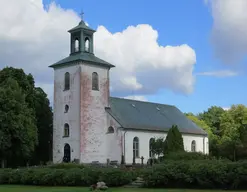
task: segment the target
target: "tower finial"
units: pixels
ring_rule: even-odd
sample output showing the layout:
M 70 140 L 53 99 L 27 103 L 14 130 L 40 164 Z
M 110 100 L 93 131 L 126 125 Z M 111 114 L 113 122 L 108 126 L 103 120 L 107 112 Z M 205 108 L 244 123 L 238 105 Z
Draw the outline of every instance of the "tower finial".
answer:
M 80 14 L 81 18 L 82 22 L 83 20 L 83 16 L 84 14 L 83 9 Z

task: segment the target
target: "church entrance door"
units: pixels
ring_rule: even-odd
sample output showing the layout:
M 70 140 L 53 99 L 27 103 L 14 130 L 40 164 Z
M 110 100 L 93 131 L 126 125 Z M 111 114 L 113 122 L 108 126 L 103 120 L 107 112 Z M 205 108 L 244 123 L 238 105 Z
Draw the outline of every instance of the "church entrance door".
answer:
M 70 145 L 66 143 L 64 147 L 64 153 L 63 162 L 67 163 L 71 161 L 71 152 Z

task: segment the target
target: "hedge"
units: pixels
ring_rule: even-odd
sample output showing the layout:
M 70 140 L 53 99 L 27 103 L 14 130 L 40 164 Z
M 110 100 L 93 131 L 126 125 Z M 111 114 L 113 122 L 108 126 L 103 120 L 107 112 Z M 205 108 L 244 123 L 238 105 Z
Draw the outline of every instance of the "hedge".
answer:
M 114 168 L 97 168 L 91 167 L 83 168 L 72 168 L 66 169 L 58 168 L 60 169 L 50 168 L 43 168 L 37 167 L 39 168 L 32 168 L 10 169 L 0 169 L 0 184 L 10 184 L 29 185 L 52 186 L 89 186 L 98 182 L 99 181 L 104 181 L 107 186 L 121 186 L 130 183 L 134 179 L 135 175 L 130 171 L 123 170 Z
M 185 188 L 224 189 L 247 189 L 247 162 L 230 162 L 214 160 L 199 160 L 193 161 L 168 161 L 162 164 L 156 165 L 150 168 L 143 169 L 141 173 L 144 183 L 145 187 L 149 187 L 176 188 Z

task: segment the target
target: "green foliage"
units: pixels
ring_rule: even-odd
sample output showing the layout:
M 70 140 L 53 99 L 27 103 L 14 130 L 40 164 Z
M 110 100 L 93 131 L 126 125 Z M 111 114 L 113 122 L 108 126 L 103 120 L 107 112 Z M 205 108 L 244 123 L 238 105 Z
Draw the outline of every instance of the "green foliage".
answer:
M 154 157 L 154 155 L 157 155 L 158 157 L 163 154 L 164 146 L 164 138 L 159 138 L 155 139 L 157 138 L 153 138 L 151 139 L 150 140 L 150 145 L 151 151 Z
M 206 111 L 198 115 L 198 117 L 190 113 L 185 114 L 190 119 L 200 127 L 204 129 L 208 133 L 209 137 L 209 148 L 210 154 L 218 158 L 220 157 L 224 157 L 234 161 L 247 158 L 247 110 L 246 106 L 239 104 L 241 105 L 232 105 L 229 110 L 224 110 L 220 107 L 213 106 Z
M 25 100 L 25 96 L 22 91 L 17 82 L 17 81 L 11 78 L 8 78 L 4 80 L 5 83 L 0 85 L 0 123 L 1 121 L 0 128 L 0 158 L 5 161 L 7 158 L 11 158 L 16 157 L 26 158 L 30 157 L 35 148 L 38 141 L 37 138 L 37 131 L 36 122 L 31 110 Z
M 51 164 L 46 166 L 47 168 L 60 169 L 67 169 L 76 168 L 80 169 L 85 168 L 85 165 L 83 164 L 69 163 L 61 163 L 57 164 Z
M 206 154 L 195 152 L 187 152 L 183 151 L 185 152 L 172 152 L 164 155 L 164 158 L 165 162 L 171 160 L 181 161 L 182 160 L 211 160 L 215 159 L 215 158 Z
M 9 89 L 8 91 L 16 91 L 14 87 L 10 87 L 6 86 L 6 82 L 11 79 L 17 83 L 19 95 L 25 103 L 24 110 L 25 113 L 27 107 L 28 112 L 27 116 L 23 116 L 26 122 L 29 122 L 30 126 L 25 128 L 32 130 L 25 136 L 27 137 L 35 133 L 37 138 L 35 139 L 39 141 L 38 145 L 33 146 L 33 142 L 30 142 L 30 149 L 32 150 L 27 149 L 19 151 L 15 150 L 9 152 L 7 161 L 7 165 L 12 166 L 16 166 L 25 165 L 28 160 L 32 164 L 40 164 L 40 161 L 45 162 L 51 159 L 52 137 L 52 112 L 49 101 L 47 98 L 47 96 L 41 88 L 35 88 L 35 84 L 33 76 L 30 74 L 25 74 L 23 70 L 11 67 L 6 67 L 0 71 L 0 88 L 2 92 L 7 90 L 4 89 Z M 19 127 L 23 126 L 20 121 L 13 120 L 12 124 Z M 5 144 L 7 140 L 15 139 L 6 137 L 1 141 Z M 6 110 L 5 105 L 0 105 L 0 111 Z M 35 128 L 32 129 L 31 123 L 34 123 Z M 26 154 L 25 150 L 28 150 L 29 155 L 21 155 Z M 17 110 L 15 114 L 19 113 Z M 9 100 L 6 97 L 5 100 Z M 9 129 L 15 129 L 13 127 Z M 35 148 L 33 154 L 33 148 Z M 11 102 L 10 100 L 6 102 Z M 11 122 L 6 122 L 5 124 Z M 2 131 L 0 127 L 0 132 Z M 20 134 L 20 139 L 22 136 Z M 1 153 L 0 156 L 1 159 Z
M 38 136 L 39 143 L 37 146 L 33 155 L 32 162 L 34 164 L 40 164 L 40 162 L 47 162 L 52 159 L 51 154 L 52 156 L 52 135 L 53 117 L 52 110 L 50 106 L 50 103 L 47 97 L 47 95 L 41 88 L 37 87 L 38 88 L 34 88 L 34 95 L 35 99 L 34 104 L 35 115 L 37 120 Z
M 171 152 L 185 151 L 184 150 L 184 145 L 182 135 L 179 131 L 178 127 L 175 125 L 170 129 L 169 130 L 166 137 L 164 144 L 164 151 L 163 153 L 165 154 Z
M 141 173 L 143 179 L 146 187 L 152 187 L 175 188 L 196 188 L 219 189 L 247 189 L 246 185 L 247 179 L 247 162 L 235 162 L 237 163 L 215 160 L 208 160 L 200 161 L 169 161 L 163 164 L 159 164 L 147 169 L 143 169 Z
M 213 138 L 214 136 L 211 128 L 207 125 L 205 121 L 200 119 L 196 116 L 190 113 L 185 115 L 187 116 L 187 118 L 194 122 L 197 126 L 201 128 L 205 131 L 206 131 L 209 136 L 209 138 Z
M 52 168 L 46 167 L 48 168 L 35 168 L 13 169 L 0 169 L 0 184 L 12 184 L 29 185 L 52 186 L 89 186 L 98 182 L 99 181 L 104 181 L 107 186 L 121 186 L 127 184 L 131 182 L 133 177 L 131 171 L 129 171 L 113 168 L 86 167 L 84 168 L 64 168 L 66 169 L 61 168 L 55 169 L 57 168 Z
M 226 112 L 223 108 L 215 106 L 212 106 L 206 111 L 198 115 L 200 120 L 203 120 L 212 130 L 214 135 L 221 136 L 220 121 L 221 116 Z

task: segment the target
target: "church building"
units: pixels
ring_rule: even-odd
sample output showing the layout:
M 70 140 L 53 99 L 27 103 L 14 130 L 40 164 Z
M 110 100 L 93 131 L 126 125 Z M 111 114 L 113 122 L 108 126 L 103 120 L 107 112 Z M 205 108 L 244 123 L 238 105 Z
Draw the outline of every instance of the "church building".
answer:
M 110 97 L 109 85 L 110 81 L 109 77 L 110 69 L 116 66 L 95 56 L 94 51 L 94 30 L 85 25 L 84 21 L 82 20 L 77 26 L 70 30 L 70 55 L 67 57 L 50 66 L 54 69 L 54 104 L 53 137 L 53 163 L 76 161 L 82 163 L 90 163 L 94 162 L 105 163 L 112 161 L 120 163 L 123 155 L 126 164 L 131 164 L 134 157 L 136 163 L 141 163 L 141 157 L 144 157 L 145 164 L 152 155 L 150 151 L 150 139 L 155 138 L 166 137 L 167 132 L 173 125 L 177 125 L 183 137 L 185 151 L 192 151 L 201 152 L 207 154 L 209 151 L 207 133 L 187 118 L 179 109 L 174 106 L 162 104 L 132 100 L 114 97 Z

